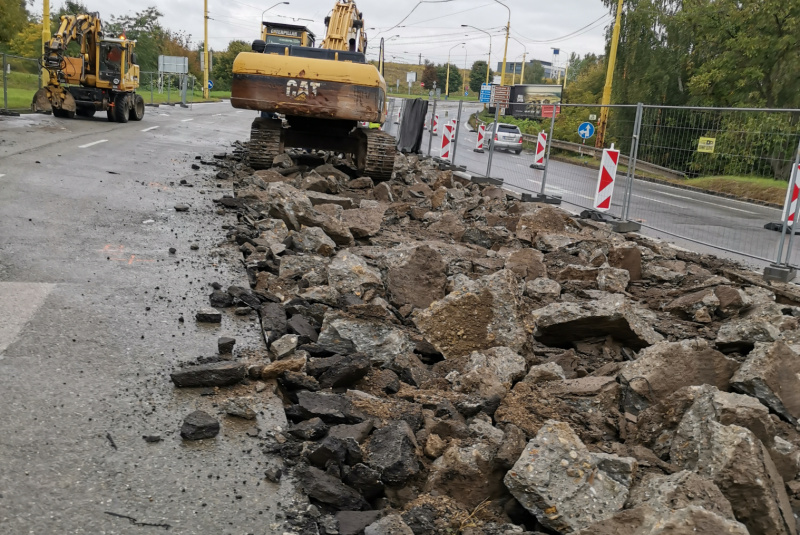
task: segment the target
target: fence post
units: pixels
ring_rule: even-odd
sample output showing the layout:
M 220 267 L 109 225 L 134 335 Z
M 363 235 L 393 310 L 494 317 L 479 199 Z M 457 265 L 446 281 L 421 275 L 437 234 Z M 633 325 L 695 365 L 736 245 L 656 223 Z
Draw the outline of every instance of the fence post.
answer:
M 452 153 L 451 164 L 455 166 L 455 161 L 457 148 L 458 144 L 458 136 L 461 123 L 461 118 L 463 105 L 463 101 L 459 101 L 458 113 L 457 114 L 456 125 L 454 133 L 454 137 L 452 141 Z
M 154 91 L 153 72 L 151 72 L 150 75 L 150 89 L 151 103 L 150 101 L 151 107 L 154 103 Z
M 634 125 L 634 129 L 632 141 L 632 147 L 629 154 L 628 173 L 628 177 L 626 187 L 623 198 L 623 209 L 621 219 L 627 221 L 629 217 L 629 210 L 632 197 L 632 190 L 635 178 L 636 163 L 638 156 L 638 151 L 640 140 L 641 126 L 643 110 L 643 103 L 637 103 L 637 110 Z
M 540 192 L 540 196 L 544 196 L 547 176 L 549 167 L 549 161 L 553 138 L 554 125 L 555 121 L 556 111 L 557 105 L 560 109 L 562 103 L 558 103 L 553 105 L 547 148 L 545 162 L 545 167 L 542 175 L 542 179 Z
M 495 102 L 495 116 L 494 120 L 493 127 L 490 137 L 489 156 L 487 166 L 486 177 L 490 179 L 490 174 L 492 163 L 493 156 L 494 152 L 494 142 L 496 135 L 498 131 L 499 111 L 500 107 L 498 102 Z
M 433 97 L 429 97 L 429 103 L 432 98 L 433 102 L 433 105 L 429 127 L 429 135 L 428 154 L 429 158 L 431 156 L 431 152 L 433 133 L 433 123 L 436 111 L 437 104 L 437 100 L 434 95 Z
M 6 52 L 2 54 L 3 92 L 3 109 L 8 110 L 7 82 L 8 75 L 7 70 L 7 59 Z
M 168 94 L 167 105 L 170 105 L 170 101 L 171 81 L 171 75 L 168 74 L 167 77 L 167 92 Z

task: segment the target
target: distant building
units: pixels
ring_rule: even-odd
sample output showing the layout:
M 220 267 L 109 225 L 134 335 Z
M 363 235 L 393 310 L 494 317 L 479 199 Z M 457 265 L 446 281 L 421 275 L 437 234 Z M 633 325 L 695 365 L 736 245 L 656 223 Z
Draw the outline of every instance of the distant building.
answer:
M 560 76 L 564 78 L 565 68 L 563 67 L 553 67 L 552 62 L 539 60 L 531 60 L 526 63 L 526 69 L 532 67 L 534 63 L 539 63 L 543 66 L 545 78 L 556 79 Z M 522 62 L 506 61 L 506 73 L 509 74 L 513 73 L 519 75 L 521 74 L 522 68 Z M 498 62 L 496 70 L 498 73 L 502 72 L 502 62 Z

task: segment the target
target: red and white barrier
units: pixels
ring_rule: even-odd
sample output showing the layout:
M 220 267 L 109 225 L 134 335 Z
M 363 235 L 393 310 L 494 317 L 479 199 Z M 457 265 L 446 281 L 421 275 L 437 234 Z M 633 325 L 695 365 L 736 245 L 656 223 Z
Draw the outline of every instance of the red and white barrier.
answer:
M 796 173 L 795 180 L 789 183 L 795 182 L 790 197 L 788 189 L 787 192 L 787 196 L 784 208 L 783 219 L 789 227 L 793 227 L 795 215 L 797 211 L 797 205 L 800 194 L 800 184 L 796 183 L 799 178 L 800 180 L 800 165 L 795 172 Z
M 611 208 L 611 203 L 615 182 L 620 153 L 620 150 L 615 150 L 612 143 L 612 148 L 604 150 L 598 180 L 598 185 L 593 206 L 597 211 L 607 211 Z
M 439 116 L 437 113 L 434 117 L 432 129 L 432 133 L 434 136 L 438 135 L 439 123 Z
M 484 124 L 478 125 L 478 131 L 477 144 L 474 150 L 476 152 L 484 152 L 485 130 L 486 128 Z
M 453 128 L 452 124 L 445 124 L 443 127 L 442 143 L 440 157 L 444 160 L 451 161 L 451 153 L 453 132 Z
M 534 164 L 537 166 L 544 166 L 547 143 L 547 134 L 541 131 L 538 135 L 535 155 L 535 159 Z

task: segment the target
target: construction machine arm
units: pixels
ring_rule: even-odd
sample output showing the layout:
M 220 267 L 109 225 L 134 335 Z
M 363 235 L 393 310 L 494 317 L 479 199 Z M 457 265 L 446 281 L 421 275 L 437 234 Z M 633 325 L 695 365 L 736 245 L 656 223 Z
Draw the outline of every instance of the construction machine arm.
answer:
M 352 0 L 339 0 L 326 20 L 327 32 L 322 44 L 323 49 L 359 52 L 365 53 L 367 41 L 362 13 L 358 9 Z
M 51 84 L 58 85 L 58 74 L 64 67 L 63 55 L 70 43 L 78 38 L 81 46 L 81 54 L 86 63 L 93 64 L 95 51 L 94 45 L 102 33 L 102 24 L 98 13 L 76 15 L 62 15 L 59 29 L 45 46 L 45 50 L 42 62 L 43 67 L 50 72 Z

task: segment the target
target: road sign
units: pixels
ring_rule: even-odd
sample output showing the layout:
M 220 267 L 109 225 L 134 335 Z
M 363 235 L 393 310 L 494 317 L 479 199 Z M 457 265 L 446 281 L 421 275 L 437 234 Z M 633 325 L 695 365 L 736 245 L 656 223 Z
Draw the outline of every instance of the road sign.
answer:
M 412 71 L 411 72 L 407 72 L 407 74 L 406 81 L 410 83 L 416 82 L 417 78 L 417 73 Z
M 705 153 L 714 153 L 716 138 L 700 137 L 698 144 L 698 152 Z
M 507 108 L 509 103 L 510 95 L 510 88 L 507 86 L 493 86 L 491 96 L 491 104 L 498 107 L 503 108 Z
M 188 74 L 188 57 L 158 55 L 158 68 L 159 72 L 177 74 Z
M 480 91 L 480 102 L 485 103 L 489 103 L 491 99 L 491 90 L 492 86 L 489 84 L 482 84 Z
M 593 124 L 588 122 L 584 122 L 579 126 L 578 130 L 579 136 L 583 139 L 588 139 L 595 135 L 595 128 Z
M 497 75 L 493 77 L 493 84 L 496 85 L 500 85 L 502 82 L 501 76 L 499 75 Z
M 213 81 L 209 80 L 208 83 L 208 89 L 213 89 L 214 86 Z
M 611 149 L 604 149 L 598 179 L 598 184 L 593 206 L 596 210 L 605 212 L 609 210 L 611 206 L 611 199 L 613 194 L 620 151 L 613 149 L 613 143 Z
M 468 91 L 465 91 L 464 94 L 465 97 L 469 96 L 469 95 Z
M 547 134 L 543 132 L 539 132 L 537 140 L 537 144 L 534 164 L 538 166 L 544 166 L 545 155 L 547 144 Z
M 596 121 L 597 119 L 597 115 L 595 114 L 590 114 L 589 117 L 589 121 Z

